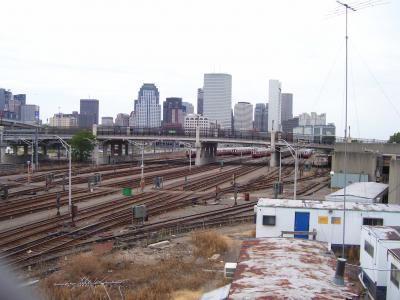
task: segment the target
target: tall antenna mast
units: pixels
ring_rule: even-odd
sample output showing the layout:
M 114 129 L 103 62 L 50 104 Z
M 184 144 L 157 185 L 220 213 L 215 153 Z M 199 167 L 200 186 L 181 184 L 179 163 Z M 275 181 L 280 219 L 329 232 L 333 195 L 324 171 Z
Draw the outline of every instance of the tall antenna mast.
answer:
M 368 0 L 363 2 L 356 2 L 352 5 L 347 4 L 340 1 L 335 1 L 345 9 L 345 113 L 344 150 L 344 190 L 343 201 L 343 223 L 342 246 L 342 258 L 345 258 L 345 236 L 346 214 L 346 197 L 347 175 L 347 150 L 348 136 L 347 132 L 348 126 L 348 38 L 348 10 L 354 11 L 372 6 L 385 4 L 388 2 L 383 2 L 380 0 Z M 341 14 L 341 11 L 337 10 L 334 14 Z
M 344 146 L 344 186 L 343 209 L 343 223 L 342 246 L 342 258 L 345 258 L 345 236 L 346 214 L 346 197 L 347 175 L 347 138 L 348 116 L 348 10 L 356 11 L 356 9 L 352 7 L 345 3 L 339 1 L 335 1 L 345 7 L 345 124 L 344 139 L 345 137 Z

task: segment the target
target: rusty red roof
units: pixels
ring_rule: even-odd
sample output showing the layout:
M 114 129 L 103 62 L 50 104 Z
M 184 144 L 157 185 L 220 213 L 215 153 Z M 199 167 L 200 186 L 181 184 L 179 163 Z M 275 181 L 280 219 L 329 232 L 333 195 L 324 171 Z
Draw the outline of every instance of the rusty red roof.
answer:
M 229 300 L 240 299 L 334 299 L 356 298 L 357 294 L 351 284 L 342 287 L 334 285 L 332 280 L 335 273 L 336 258 L 328 249 L 326 243 L 308 240 L 288 238 L 264 238 L 247 240 L 243 242 L 237 267 L 231 287 L 229 296 Z

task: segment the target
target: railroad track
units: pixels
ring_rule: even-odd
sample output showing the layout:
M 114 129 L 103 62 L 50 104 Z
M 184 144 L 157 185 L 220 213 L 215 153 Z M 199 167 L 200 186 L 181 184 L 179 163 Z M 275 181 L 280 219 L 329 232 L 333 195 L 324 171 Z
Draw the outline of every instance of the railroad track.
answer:
M 171 172 L 171 170 L 165 170 L 156 174 L 145 175 L 145 182 L 153 182 L 154 178 L 159 176 L 163 177 L 164 181 L 195 174 L 202 172 L 204 172 L 218 168 L 217 166 L 213 165 L 205 165 L 207 166 L 192 167 L 192 171 L 187 167 L 183 167 Z M 125 180 L 121 180 L 117 182 L 106 183 L 101 186 L 112 187 L 126 187 L 139 188 L 140 184 L 141 177 L 134 178 Z
M 12 201 L 18 203 L 12 203 L 4 207 L 4 205 L 0 206 L 0 221 L 22 216 L 36 212 L 52 209 L 56 208 L 56 193 L 52 193 L 51 195 L 42 195 L 41 197 L 32 199 L 32 202 L 24 200 L 25 201 Z M 111 194 L 115 194 L 117 192 L 110 190 L 100 190 L 90 193 L 86 190 L 81 190 L 79 191 L 74 191 L 73 196 L 73 202 L 76 203 L 83 202 L 94 198 L 107 196 Z M 65 206 L 69 204 L 68 199 L 68 192 L 62 192 L 63 196 L 60 201 L 60 207 Z
M 33 231 L 22 233 L 24 228 L 19 228 L 15 231 L 0 233 L 1 240 L 0 244 L 3 249 L 0 255 L 4 259 L 8 259 L 11 264 L 16 264 L 42 256 L 53 252 L 59 249 L 65 249 L 66 246 L 75 244 L 76 236 L 80 238 L 92 236 L 97 233 L 113 228 L 122 224 L 128 224 L 131 219 L 131 205 L 134 203 L 145 203 L 148 210 L 151 215 L 158 214 L 192 204 L 195 200 L 200 202 L 215 198 L 214 192 L 200 196 L 196 196 L 194 192 L 172 196 L 168 194 L 164 195 L 156 192 L 149 195 L 144 194 L 132 201 L 125 201 L 111 206 L 107 204 L 102 205 L 102 210 L 96 209 L 92 207 L 90 213 L 81 211 L 76 221 L 78 223 L 85 219 L 102 216 L 96 222 L 73 231 L 65 233 L 59 232 L 57 236 L 49 236 L 45 234 L 51 230 L 55 230 L 67 220 L 69 216 L 63 215 L 56 225 L 52 222 L 44 223 L 36 227 L 34 234 L 40 236 L 35 239 L 31 239 L 22 243 L 20 241 L 32 236 Z M 252 168 L 246 167 L 245 169 L 251 170 Z M 3 247 L 8 246 L 8 248 Z
M 149 237 L 150 234 L 158 230 L 168 230 L 172 228 L 180 228 L 181 231 L 184 228 L 203 228 L 207 226 L 226 223 L 230 220 L 246 217 L 249 221 L 253 216 L 254 202 L 240 205 L 182 217 L 172 218 L 166 220 L 149 223 L 127 233 L 112 235 L 105 237 L 97 237 L 89 239 L 89 237 L 116 227 L 129 224 L 130 216 L 113 218 L 102 223 L 97 223 L 69 233 L 65 236 L 59 237 L 45 243 L 38 244 L 29 253 L 24 250 L 7 256 L 9 265 L 13 267 L 20 268 L 42 262 L 62 256 L 66 251 L 76 247 L 80 248 L 86 245 L 93 245 L 93 243 L 109 240 L 117 240 L 124 243 L 131 243 Z M 153 216 L 155 212 L 150 210 Z

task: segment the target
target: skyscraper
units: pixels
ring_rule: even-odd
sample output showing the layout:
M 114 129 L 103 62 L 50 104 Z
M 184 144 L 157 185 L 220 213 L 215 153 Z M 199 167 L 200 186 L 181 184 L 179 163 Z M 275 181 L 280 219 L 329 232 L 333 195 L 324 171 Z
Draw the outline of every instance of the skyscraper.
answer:
M 182 106 L 183 106 L 186 113 L 187 114 L 194 114 L 194 108 L 193 104 L 192 104 L 188 102 L 182 102 Z
M 269 80 L 269 96 L 268 119 L 268 131 L 279 131 L 281 128 L 281 82 L 277 80 Z
M 254 129 L 261 132 L 267 132 L 268 130 L 268 104 L 261 103 L 257 103 L 254 110 Z
M 199 88 L 197 91 L 197 114 L 202 115 L 203 115 L 203 104 L 204 96 L 204 92 L 202 88 Z
M 185 109 L 182 104 L 182 98 L 172 97 L 168 97 L 163 103 L 163 126 L 175 126 L 179 124 L 182 125 L 184 120 L 185 110 Z
M 21 105 L 25 105 L 26 103 L 26 94 L 18 94 L 13 96 L 14 100 L 19 101 Z
M 129 126 L 129 114 L 122 113 L 118 113 L 115 119 L 115 126 L 125 127 Z
M 99 122 L 99 100 L 95 99 L 81 99 L 80 102 L 79 126 L 81 128 L 87 128 L 91 129 L 93 125 L 94 124 L 98 124 Z
M 234 127 L 235 131 L 243 131 L 252 130 L 253 126 L 253 105 L 248 102 L 238 102 L 234 107 Z
M 27 104 L 29 105 L 22 105 L 21 108 L 21 121 L 27 123 L 34 124 L 38 124 L 40 123 L 39 110 L 39 106 L 31 104 Z
M 232 76 L 228 74 L 214 73 L 210 73 L 208 74 L 204 74 L 204 88 L 203 111 L 203 115 L 208 118 L 212 122 L 216 122 L 221 129 L 231 129 L 232 90 Z
M 281 98 L 281 122 L 286 121 L 293 118 L 293 94 L 289 93 L 282 93 Z
M 159 92 L 155 84 L 151 83 L 144 83 L 138 93 L 138 98 L 135 102 L 134 127 L 139 128 L 155 128 L 160 127 L 161 123 L 161 107 L 159 103 Z

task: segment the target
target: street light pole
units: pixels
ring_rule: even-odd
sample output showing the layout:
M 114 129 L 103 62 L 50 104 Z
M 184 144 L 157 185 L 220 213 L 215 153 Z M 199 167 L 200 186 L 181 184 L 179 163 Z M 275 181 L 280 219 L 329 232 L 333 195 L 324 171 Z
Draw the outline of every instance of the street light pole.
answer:
M 279 162 L 280 160 L 279 167 L 279 182 L 281 182 L 281 172 L 282 174 L 281 169 L 281 165 L 282 167 L 281 160 L 282 159 L 281 155 L 282 151 L 281 153 L 281 148 L 279 152 L 280 159 Z
M 192 161 L 192 156 L 191 158 L 192 154 L 191 148 L 189 148 L 189 163 L 190 163 L 189 167 L 189 171 L 191 171 Z
M 143 180 L 144 176 L 144 143 L 142 144 L 142 148 L 141 163 L 141 180 Z
M 68 154 L 69 153 L 69 188 L 68 192 L 69 208 L 71 216 L 72 216 L 72 181 L 72 153 L 71 145 L 67 145 L 69 146 Z
M 68 153 L 69 165 L 69 182 L 68 195 L 69 211 L 72 218 L 73 211 L 72 213 L 72 210 L 72 167 L 72 149 L 71 145 L 70 145 L 64 141 L 61 137 L 57 136 L 56 136 L 59 140 Z
M 294 188 L 293 199 L 296 200 L 297 196 L 297 180 L 298 162 L 298 153 L 297 148 L 293 148 L 288 142 L 282 139 L 281 139 L 278 141 L 285 143 L 285 144 L 288 148 L 291 154 L 294 159 L 295 166 L 294 183 Z

